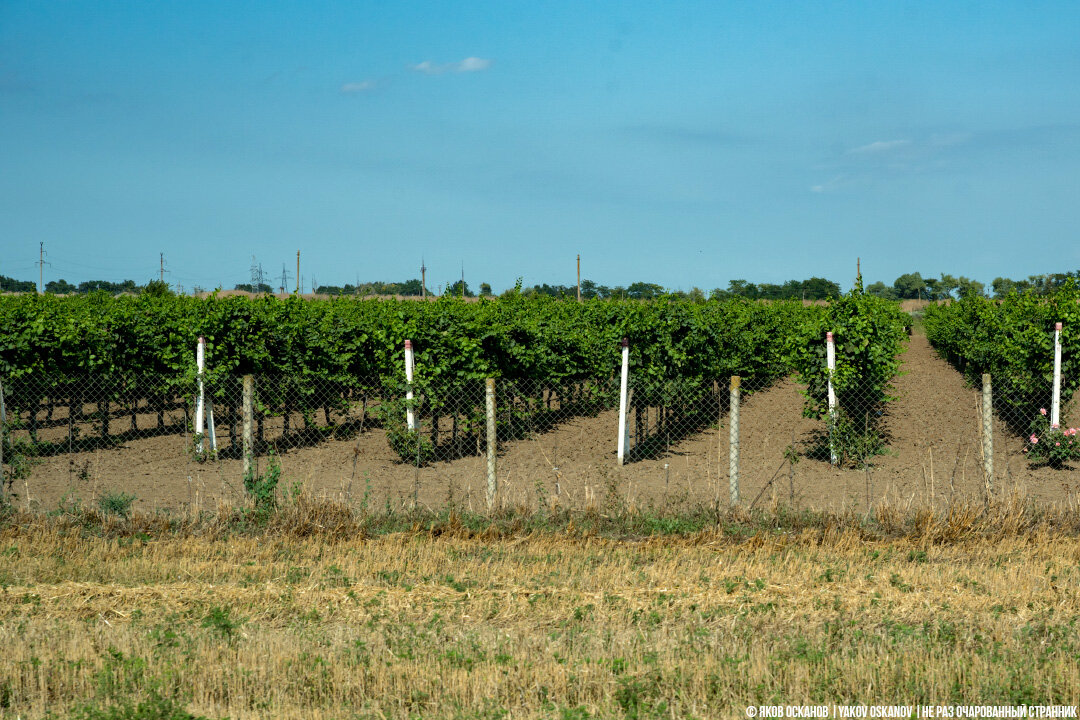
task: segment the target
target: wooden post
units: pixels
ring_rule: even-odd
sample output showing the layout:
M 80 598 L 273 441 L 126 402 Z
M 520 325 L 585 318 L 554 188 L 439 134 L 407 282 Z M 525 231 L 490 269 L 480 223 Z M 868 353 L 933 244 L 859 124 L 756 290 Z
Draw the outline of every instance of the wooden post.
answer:
M 2 381 L 0 381 L 0 492 L 4 491 L 2 490 L 6 479 L 3 468 L 3 448 L 7 430 L 6 425 L 7 421 L 6 416 L 6 408 L 4 396 L 4 390 Z
M 627 413 L 628 375 L 629 350 L 628 343 L 628 338 L 624 337 L 622 341 L 622 357 L 620 389 L 617 460 L 620 466 L 624 464 L 628 441 Z
M 253 394 L 253 375 L 244 375 L 243 380 L 243 397 L 242 401 L 243 423 L 242 448 L 243 454 L 243 470 L 245 478 L 252 475 L 253 457 L 253 417 L 254 413 Z
M 495 393 L 495 382 L 494 378 L 487 378 L 486 383 L 486 390 L 485 394 L 486 404 L 487 452 L 487 492 L 486 497 L 488 510 L 493 509 L 496 498 L 497 486 L 496 461 L 497 445 L 495 414 L 496 410 Z
M 413 366 L 414 358 L 411 340 L 406 339 L 405 342 L 405 367 L 407 386 L 406 390 L 407 416 L 407 426 L 410 431 L 416 431 L 416 422 L 415 413 L 413 405 L 413 391 L 412 387 L 413 377 Z
M 990 373 L 983 373 L 982 378 L 982 434 L 983 464 L 987 491 L 993 491 L 993 418 L 992 395 L 991 377 Z
M 1054 428 L 1058 428 L 1060 424 L 1060 404 L 1061 382 L 1061 358 L 1062 354 L 1061 341 L 1062 322 L 1057 322 L 1055 326 L 1054 345 L 1053 384 L 1050 425 Z
M 730 382 L 729 433 L 729 489 L 731 506 L 737 505 L 739 498 L 739 412 L 741 381 L 741 376 L 732 376 Z
M 836 368 L 834 336 L 832 332 L 827 332 L 827 391 L 828 397 L 829 433 L 829 437 L 831 464 L 836 465 L 838 460 L 833 440 L 833 436 L 836 425 L 836 408 L 837 402 L 832 380 Z

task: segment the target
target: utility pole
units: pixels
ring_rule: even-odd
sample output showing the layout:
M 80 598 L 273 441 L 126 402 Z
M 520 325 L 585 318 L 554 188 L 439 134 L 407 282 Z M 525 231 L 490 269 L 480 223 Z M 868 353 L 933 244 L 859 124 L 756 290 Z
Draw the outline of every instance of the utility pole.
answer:
M 43 269 L 45 265 L 51 265 L 51 263 L 46 262 L 45 258 L 47 255 L 43 248 L 43 240 L 39 245 L 39 261 L 36 263 L 39 267 L 39 294 L 44 293 L 43 274 Z
M 426 266 L 422 255 L 421 276 L 421 294 L 422 300 L 426 299 Z
M 164 257 L 163 253 L 159 253 L 159 282 L 164 283 L 164 276 L 165 272 L 171 272 L 164 269 Z
M 297 259 L 296 282 L 296 292 L 299 294 L 301 290 L 300 261 L 300 249 L 297 252 Z
M 577 300 L 580 304 L 582 298 L 581 297 L 581 283 L 580 260 L 580 253 L 577 256 Z
M 281 279 L 280 291 L 283 296 L 286 292 L 287 284 L 288 279 L 286 266 L 283 262 L 282 278 Z

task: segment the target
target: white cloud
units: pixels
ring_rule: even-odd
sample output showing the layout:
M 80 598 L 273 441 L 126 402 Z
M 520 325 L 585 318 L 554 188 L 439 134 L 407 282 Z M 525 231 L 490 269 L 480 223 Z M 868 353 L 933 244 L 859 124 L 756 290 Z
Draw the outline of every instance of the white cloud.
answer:
M 885 152 L 897 149 L 911 144 L 911 140 L 899 140 L 877 141 L 853 149 L 848 151 L 849 154 L 865 154 Z
M 844 182 L 845 178 L 843 175 L 837 175 L 826 182 L 810 186 L 809 191 L 815 193 L 827 193 L 835 190 Z
M 346 83 L 341 86 L 341 92 L 349 94 L 366 92 L 375 89 L 377 83 L 372 80 L 366 80 L 359 82 L 352 82 Z
M 446 73 L 462 73 L 483 71 L 491 67 L 493 60 L 476 57 L 467 57 L 460 61 L 443 64 L 437 64 L 426 60 L 409 66 L 412 70 L 430 75 L 440 75 Z
M 455 72 L 473 72 L 487 70 L 493 62 L 489 59 L 484 59 L 476 57 L 468 57 L 456 64 Z

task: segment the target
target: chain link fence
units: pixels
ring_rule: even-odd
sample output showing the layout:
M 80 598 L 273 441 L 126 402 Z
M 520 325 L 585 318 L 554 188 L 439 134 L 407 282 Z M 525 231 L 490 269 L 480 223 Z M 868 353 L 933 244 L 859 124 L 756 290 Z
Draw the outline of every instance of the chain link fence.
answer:
M 464 503 L 479 510 L 493 492 L 496 503 L 531 506 L 687 502 L 702 504 L 785 502 L 793 505 L 872 504 L 884 498 L 983 492 L 1025 479 L 1040 482 L 1044 492 L 1080 485 L 1080 442 L 1070 425 L 1071 397 L 1059 400 L 1059 427 L 1053 428 L 1053 383 L 990 378 L 989 388 L 965 388 L 946 402 L 934 402 L 934 388 L 913 385 L 905 392 L 925 395 L 927 406 L 840 394 L 833 412 L 807 401 L 808 389 L 791 378 L 727 378 L 655 381 L 630 373 L 624 398 L 618 377 L 585 383 L 495 381 L 492 403 L 484 379 L 448 383 L 389 381 L 377 378 L 310 379 L 286 376 L 208 376 L 203 378 L 153 376 L 117 379 L 101 376 L 51 378 L 32 375 L 2 381 L 4 490 L 29 506 L 48 507 L 116 489 L 134 492 L 145 505 L 165 507 L 244 500 L 244 477 L 265 474 L 272 463 L 281 467 L 282 491 L 303 489 L 374 507 Z M 494 455 L 489 458 L 489 426 L 495 429 Z M 620 406 L 626 411 L 620 437 Z

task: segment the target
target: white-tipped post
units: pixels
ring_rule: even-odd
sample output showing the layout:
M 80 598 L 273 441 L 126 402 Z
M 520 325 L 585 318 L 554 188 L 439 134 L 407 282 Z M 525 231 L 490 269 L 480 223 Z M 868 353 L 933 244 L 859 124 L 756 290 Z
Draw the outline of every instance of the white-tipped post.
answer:
M 408 429 L 411 431 L 416 431 L 416 422 L 415 413 L 413 405 L 413 388 L 412 390 L 414 355 L 411 340 L 406 339 L 405 342 L 405 367 L 407 386 L 406 392 L 407 422 Z
M 628 338 L 624 337 L 622 341 L 622 357 L 620 391 L 618 442 L 617 456 L 619 465 L 623 465 L 628 444 L 628 427 L 627 423 L 629 351 Z
M 199 439 L 197 445 L 198 452 L 202 452 L 204 448 L 203 441 L 203 436 L 205 433 L 205 400 L 203 380 L 203 374 L 205 366 L 205 337 L 199 336 L 197 343 L 196 357 L 197 365 L 197 390 L 198 394 L 196 403 L 194 432 Z
M 831 464 L 837 465 L 837 458 L 831 435 L 835 429 L 836 419 L 836 397 L 833 385 L 833 376 L 836 366 L 834 337 L 832 332 L 827 332 L 826 340 L 827 360 L 827 385 L 830 441 L 830 448 Z
M 1053 391 L 1052 397 L 1051 416 L 1050 423 L 1053 428 L 1058 428 L 1060 424 L 1060 403 L 1061 381 L 1061 357 L 1062 353 L 1061 340 L 1062 322 L 1057 322 L 1055 326 L 1054 341 Z

